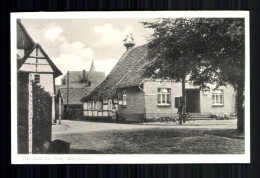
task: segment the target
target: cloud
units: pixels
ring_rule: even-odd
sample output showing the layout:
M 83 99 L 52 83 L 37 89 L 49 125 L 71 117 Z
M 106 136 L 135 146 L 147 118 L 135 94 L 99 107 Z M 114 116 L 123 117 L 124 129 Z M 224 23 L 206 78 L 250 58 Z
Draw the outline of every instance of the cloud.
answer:
M 60 41 L 64 40 L 64 38 L 59 38 L 62 33 L 63 33 L 63 29 L 59 26 L 54 25 L 50 25 L 52 26 L 46 30 L 44 34 L 44 37 L 49 40 L 54 41 L 58 39 Z
M 47 40 L 53 42 L 51 43 L 56 45 L 55 49 L 57 53 L 57 55 L 56 56 L 52 56 L 52 59 L 55 64 L 62 72 L 64 75 L 68 70 L 72 71 L 89 70 L 94 54 L 93 48 L 87 47 L 81 41 L 77 41 L 71 42 L 63 35 L 63 31 L 61 27 L 60 27 L 55 24 L 50 24 L 51 27 L 45 30 L 44 36 Z M 60 80 L 62 76 L 59 77 L 55 79 L 56 83 L 57 84 L 61 84 Z
M 78 41 L 75 42 L 74 43 L 73 41 L 72 46 L 77 49 L 82 49 L 84 46 L 85 45 Z
M 105 46 L 109 46 L 117 48 L 119 44 L 121 47 L 123 43 L 123 39 L 127 36 L 126 35 L 133 32 L 133 28 L 129 26 L 125 27 L 124 30 L 121 31 L 114 28 L 112 24 L 108 23 L 104 25 L 96 26 L 94 28 L 94 32 L 98 37 L 99 35 L 99 41 L 97 41 L 96 45 Z
M 67 74 L 66 73 L 68 70 L 73 71 L 79 71 L 85 69 L 89 70 L 87 69 L 89 68 L 91 64 L 91 60 L 87 60 L 87 61 L 83 58 L 79 56 L 72 53 L 62 53 L 57 57 L 53 57 L 52 59 L 56 66 L 60 69 L 63 74 Z M 61 83 L 60 80 L 62 76 L 59 77 L 55 79 L 57 85 L 59 85 Z
M 65 53 L 65 52 L 69 54 L 70 53 L 78 56 L 79 57 L 84 58 L 82 59 L 88 60 L 93 59 L 94 53 L 93 49 L 85 46 L 84 44 L 79 41 L 76 41 L 72 43 L 69 43 L 66 39 L 60 46 L 60 51 L 61 53 Z

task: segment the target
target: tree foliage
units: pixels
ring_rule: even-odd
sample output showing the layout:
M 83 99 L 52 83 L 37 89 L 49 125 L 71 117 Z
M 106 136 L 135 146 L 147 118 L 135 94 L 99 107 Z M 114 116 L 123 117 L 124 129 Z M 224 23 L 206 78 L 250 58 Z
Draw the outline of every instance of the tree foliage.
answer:
M 191 81 L 196 85 L 202 88 L 206 87 L 209 84 L 217 84 L 217 86 L 225 86 L 229 84 L 235 88 L 239 96 L 237 97 L 236 104 L 240 124 L 239 129 L 243 131 L 243 98 L 245 79 L 245 26 L 243 18 L 182 18 L 168 19 L 162 19 L 152 22 L 142 22 L 145 27 L 153 29 L 154 31 L 151 37 L 148 41 L 148 52 L 150 61 L 146 67 L 144 75 L 148 77 L 151 77 L 176 80 L 177 82 L 182 81 L 184 83 L 183 79 Z M 183 88 L 185 89 L 185 83 Z
M 196 27 L 200 25 L 198 19 L 162 19 L 152 23 L 144 22 L 142 23 L 148 28 L 152 28 L 154 31 L 148 44 L 149 56 L 151 60 L 147 68 L 145 75 L 154 77 L 175 79 L 176 81 L 180 81 L 184 75 L 187 75 L 199 64 L 200 58 L 199 54 L 202 53 L 203 47 L 198 39 L 200 39 L 201 34 L 198 27 Z
M 154 30 L 154 32 L 148 42 L 148 48 L 151 61 L 147 68 L 145 75 L 154 77 L 176 79 L 178 82 L 184 74 L 190 75 L 190 80 L 201 86 L 208 83 L 217 83 L 220 85 L 224 85 L 228 84 L 235 85 L 238 79 L 244 78 L 245 54 L 244 47 L 244 19 L 216 18 L 179 18 L 175 19 L 161 19 L 154 22 L 142 22 L 146 28 L 150 28 Z

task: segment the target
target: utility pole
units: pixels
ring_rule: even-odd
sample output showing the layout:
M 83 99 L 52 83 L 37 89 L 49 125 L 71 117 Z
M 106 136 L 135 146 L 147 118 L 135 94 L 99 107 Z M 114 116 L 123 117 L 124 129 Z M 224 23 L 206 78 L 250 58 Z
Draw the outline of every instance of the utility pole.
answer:
M 69 114 L 69 104 L 68 106 L 69 102 L 69 70 L 67 73 L 67 117 Z

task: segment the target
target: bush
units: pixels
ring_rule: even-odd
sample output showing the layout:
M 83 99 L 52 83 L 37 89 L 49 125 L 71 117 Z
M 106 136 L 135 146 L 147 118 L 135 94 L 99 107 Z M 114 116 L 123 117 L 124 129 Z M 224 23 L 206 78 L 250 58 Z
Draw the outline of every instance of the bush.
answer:
M 236 117 L 234 114 L 229 114 L 231 115 L 227 114 L 222 115 L 224 116 L 216 115 L 211 114 L 210 116 L 213 118 L 215 118 L 217 120 L 229 120 L 237 118 Z

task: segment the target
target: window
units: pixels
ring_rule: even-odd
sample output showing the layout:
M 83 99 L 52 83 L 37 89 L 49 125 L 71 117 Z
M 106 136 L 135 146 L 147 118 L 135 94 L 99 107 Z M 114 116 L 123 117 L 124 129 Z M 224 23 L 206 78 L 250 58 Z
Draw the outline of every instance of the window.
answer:
M 125 106 L 127 105 L 126 98 L 126 91 L 123 91 L 122 94 L 123 100 L 122 105 Z
M 35 74 L 34 77 L 35 84 L 36 82 L 37 84 L 40 83 L 40 75 L 39 74 Z
M 98 101 L 100 102 L 97 102 L 97 110 L 102 111 L 102 102 Z
M 213 90 L 212 97 L 212 105 L 223 105 L 224 104 L 223 91 L 224 90 Z
M 96 102 L 94 101 L 90 101 L 89 104 L 89 109 L 92 110 L 96 109 Z
M 169 105 L 171 104 L 170 97 L 171 96 L 170 93 L 170 88 L 158 88 L 158 105 Z
M 127 103 L 126 92 L 126 90 L 118 92 L 118 105 L 121 105 L 121 107 L 126 107 Z
M 112 105 L 112 100 L 109 100 L 108 106 L 110 111 L 111 109 L 112 111 L 113 103 Z
M 95 110 L 96 108 L 96 102 L 94 100 L 92 103 L 92 109 Z

